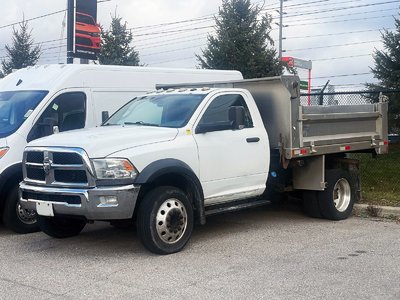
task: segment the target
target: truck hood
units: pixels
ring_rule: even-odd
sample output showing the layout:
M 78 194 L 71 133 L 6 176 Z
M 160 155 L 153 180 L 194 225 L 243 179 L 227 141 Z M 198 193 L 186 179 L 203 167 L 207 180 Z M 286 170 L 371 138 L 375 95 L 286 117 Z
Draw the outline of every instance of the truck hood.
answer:
M 119 151 L 141 146 L 151 144 L 169 141 L 175 139 L 179 131 L 174 128 L 166 128 L 130 125 L 128 126 L 104 126 L 96 128 L 77 130 L 57 134 L 36 140 L 28 144 L 28 147 L 67 147 L 80 148 L 84 149 L 90 158 L 96 158 L 105 157 Z

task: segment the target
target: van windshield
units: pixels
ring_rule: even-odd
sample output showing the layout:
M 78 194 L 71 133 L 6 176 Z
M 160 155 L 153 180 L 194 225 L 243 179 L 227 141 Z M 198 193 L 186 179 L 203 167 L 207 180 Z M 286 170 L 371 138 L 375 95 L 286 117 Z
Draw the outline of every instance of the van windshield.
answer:
M 29 116 L 40 102 L 48 93 L 48 91 L 6 91 L 4 92 L 0 92 L 0 138 L 6 137 L 15 132 Z
M 205 97 L 205 94 L 162 94 L 158 95 L 152 95 L 140 97 L 134 99 L 119 110 L 102 125 L 138 125 L 164 127 L 179 128 L 185 126 L 198 106 Z

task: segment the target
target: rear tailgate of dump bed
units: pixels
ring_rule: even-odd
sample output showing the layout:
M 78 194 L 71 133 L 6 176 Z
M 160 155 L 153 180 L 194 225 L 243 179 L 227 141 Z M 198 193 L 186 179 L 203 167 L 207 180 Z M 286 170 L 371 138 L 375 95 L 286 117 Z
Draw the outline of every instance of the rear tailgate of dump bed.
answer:
M 388 133 L 387 117 L 388 103 L 384 102 L 382 97 L 381 102 L 373 104 L 353 105 L 317 106 L 299 106 L 298 130 L 292 132 L 293 135 L 298 134 L 297 140 L 299 145 L 292 144 L 294 148 L 285 148 L 285 155 L 287 159 L 301 156 L 305 156 L 369 150 L 374 151 L 378 154 L 388 153 Z

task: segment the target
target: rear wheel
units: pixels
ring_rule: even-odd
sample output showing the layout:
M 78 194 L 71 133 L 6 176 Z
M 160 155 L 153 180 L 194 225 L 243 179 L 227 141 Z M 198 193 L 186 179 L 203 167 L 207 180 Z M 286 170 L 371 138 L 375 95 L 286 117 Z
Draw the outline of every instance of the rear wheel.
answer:
M 319 192 L 315 191 L 304 190 L 303 193 L 302 197 L 303 203 L 303 210 L 306 215 L 313 218 L 322 218 L 322 217 L 319 205 L 318 197 L 318 193 Z
M 192 233 L 194 221 L 192 206 L 185 193 L 174 187 L 166 187 L 157 187 L 148 193 L 141 202 L 138 213 L 137 222 L 137 230 L 140 238 L 144 246 L 151 252 L 159 254 L 169 254 L 181 251 L 190 239 Z
M 48 235 L 55 238 L 65 238 L 72 237 L 78 235 L 82 231 L 86 224 L 85 220 L 66 217 L 59 217 L 61 216 L 51 217 L 37 216 L 39 226 L 42 231 Z
M 19 185 L 15 184 L 10 190 L 6 198 L 5 203 L 3 214 L 3 221 L 6 227 L 12 230 L 17 233 L 25 234 L 39 231 L 39 226 L 37 222 L 36 216 L 36 212 L 32 210 L 25 209 L 21 207 L 19 199 Z
M 352 211 L 356 196 L 354 182 L 353 184 L 353 179 L 348 172 L 341 169 L 326 170 L 326 178 L 327 186 L 325 190 L 318 193 L 318 201 L 322 216 L 327 219 L 336 220 L 342 220 L 348 218 Z

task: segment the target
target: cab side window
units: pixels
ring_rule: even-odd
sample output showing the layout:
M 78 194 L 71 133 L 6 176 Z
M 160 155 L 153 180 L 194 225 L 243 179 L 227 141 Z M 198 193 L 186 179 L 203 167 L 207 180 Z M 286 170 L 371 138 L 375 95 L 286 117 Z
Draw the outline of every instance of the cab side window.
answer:
M 244 107 L 245 111 L 245 118 L 244 127 L 249 128 L 253 127 L 253 122 L 249 111 L 245 101 L 241 95 L 235 94 L 229 94 L 216 97 L 208 107 L 200 120 L 199 124 L 203 125 L 208 124 L 224 124 L 229 123 L 229 108 L 233 106 L 240 106 Z
M 86 119 L 86 95 L 81 92 L 72 92 L 68 93 L 62 94 L 55 98 L 45 110 L 37 122 L 28 136 L 28 142 L 33 140 L 39 138 L 53 134 L 53 129 L 56 125 L 60 132 L 84 128 Z

